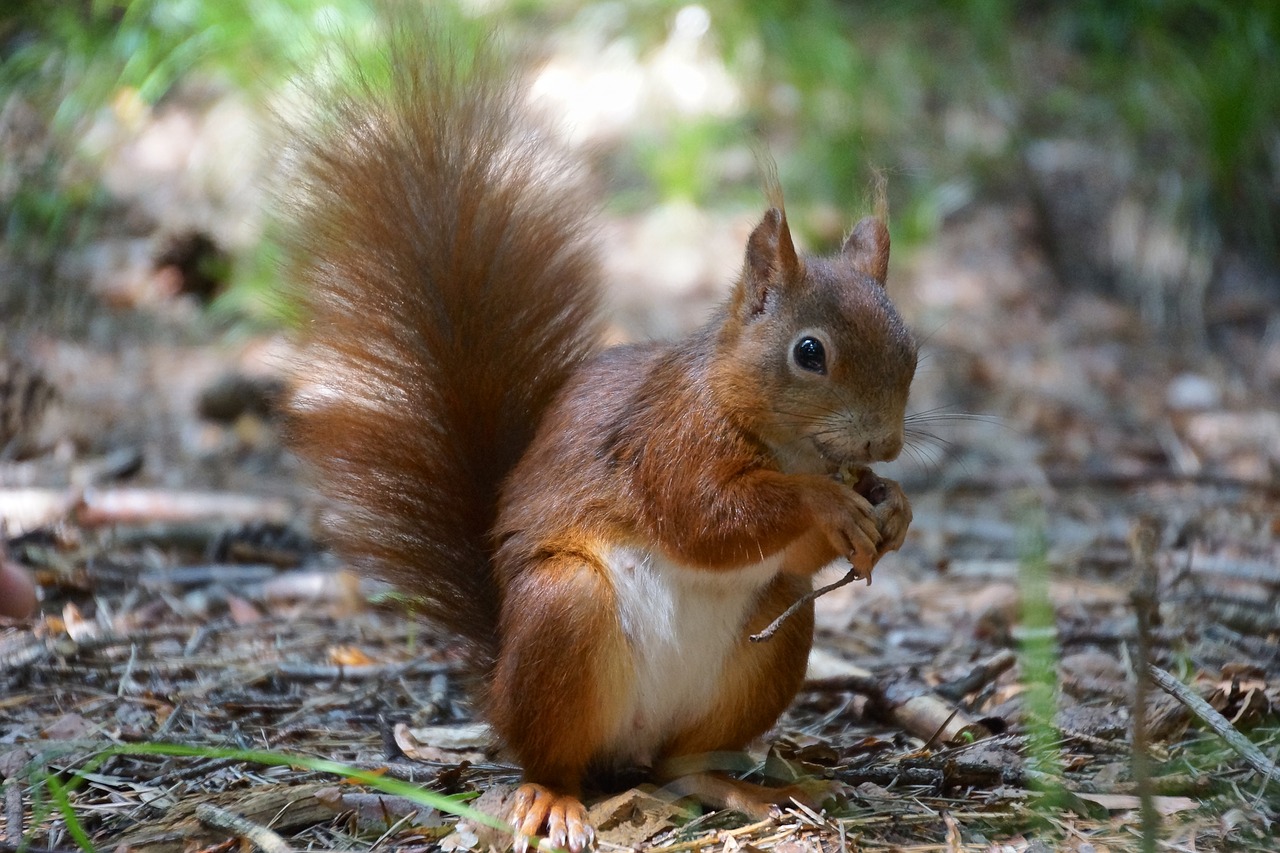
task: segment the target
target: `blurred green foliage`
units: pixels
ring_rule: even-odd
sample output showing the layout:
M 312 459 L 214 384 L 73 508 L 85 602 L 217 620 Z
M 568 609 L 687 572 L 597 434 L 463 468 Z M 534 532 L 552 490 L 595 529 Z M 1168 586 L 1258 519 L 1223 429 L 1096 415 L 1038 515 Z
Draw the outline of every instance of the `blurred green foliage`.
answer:
M 1019 180 L 1020 157 L 1028 140 L 1049 137 L 1081 139 L 1134 152 L 1142 167 L 1138 180 L 1181 182 L 1194 209 L 1188 215 L 1208 218 L 1230 239 L 1275 261 L 1280 239 L 1280 4 L 1269 0 L 1091 0 L 1070 4 L 1001 0 L 958 0 L 944 4 L 910 0 L 891 4 L 827 0 L 715 0 L 716 20 L 723 23 L 727 54 L 741 66 L 757 65 L 755 104 L 767 137 L 790 139 L 783 179 L 791 194 L 846 205 L 872 163 L 889 170 L 898 220 L 925 234 L 960 194 L 1001 189 Z M 771 95 L 786 86 L 790 110 L 770 109 Z
M 1082 139 L 1131 154 L 1140 166 L 1135 180 L 1178 185 L 1182 217 L 1206 224 L 1226 241 L 1275 263 L 1280 235 L 1280 5 L 1273 0 L 1087 0 L 1069 5 L 1032 0 L 956 0 L 943 4 L 913 0 L 890 4 L 861 0 L 705 0 L 712 43 L 745 96 L 741 113 L 641 129 L 621 156 L 642 188 L 626 187 L 632 206 L 677 196 L 708 205 L 758 196 L 758 176 L 726 168 L 730 153 L 762 140 L 778 160 L 795 222 L 825 242 L 833 225 L 863 210 L 872 167 L 887 171 L 896 238 L 927 239 L 947 213 L 982 195 L 999 197 L 1025 183 L 1025 145 L 1042 138 Z M 376 44 L 381 17 L 368 0 L 75 0 L 12 0 L 0 14 L 0 106 L 15 93 L 40 109 L 50 135 L 42 163 L 24 166 L 17 183 L 0 167 L 6 245 L 43 260 L 100 222 L 107 203 L 89 167 L 77 161 L 77 140 L 94 116 L 124 94 L 153 105 L 189 74 L 212 76 L 261 102 L 300 71 L 313 73 L 336 37 L 359 50 Z M 611 22 L 612 37 L 631 39 L 642 55 L 662 43 L 684 1 L 607 3 L 596 0 L 512 0 L 488 12 L 459 12 L 453 3 L 427 3 L 432 14 L 536 37 L 592 15 Z M 261 257 L 242 266 L 249 279 L 271 274 Z
M 102 110 L 154 106 L 187 76 L 203 75 L 239 89 L 260 103 L 294 71 L 313 67 L 331 42 L 369 29 L 372 13 L 364 0 L 217 0 L 74 0 L 67 2 L 16 0 L 0 10 L 0 110 L 8 112 L 21 102 L 28 126 L 15 136 L 13 156 L 0 163 L 0 208 L 3 212 L 4 250 L 11 260 L 27 269 L 35 285 L 0 288 L 0 305 L 10 317 L 66 308 L 65 301 L 82 301 L 83 294 L 54 292 L 52 268 L 58 252 L 85 241 L 110 224 L 112 200 L 99 184 L 96 165 L 80 146 L 85 134 Z M 237 265 L 255 279 L 264 271 L 261 257 Z

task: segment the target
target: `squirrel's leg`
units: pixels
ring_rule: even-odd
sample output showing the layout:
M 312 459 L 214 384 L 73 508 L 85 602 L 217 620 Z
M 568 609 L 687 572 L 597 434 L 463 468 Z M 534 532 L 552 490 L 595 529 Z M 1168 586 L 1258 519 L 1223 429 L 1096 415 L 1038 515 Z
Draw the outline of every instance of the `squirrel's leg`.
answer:
M 663 789 L 679 797 L 690 797 L 710 809 L 735 811 L 757 820 L 767 817 L 775 806 L 787 804 L 793 800 L 817 811 L 825 803 L 838 797 L 840 785 L 824 780 L 803 781 L 782 787 L 769 787 L 737 779 L 718 772 L 699 772 L 679 777 Z
M 764 816 L 772 805 L 795 798 L 817 808 L 830 794 L 829 786 L 800 784 L 779 788 L 770 788 L 734 779 L 719 773 L 703 771 L 688 773 L 691 763 L 695 765 L 699 754 L 741 750 L 771 727 L 792 702 L 804 679 L 813 632 L 813 609 L 811 604 L 783 623 L 775 635 L 763 643 L 750 643 L 748 636 L 765 628 L 774 618 L 812 588 L 810 578 L 792 572 L 779 575 L 761 597 L 760 604 L 743 629 L 740 643 L 724 667 L 717 703 L 709 711 L 670 740 L 664 748 L 664 762 L 656 770 L 660 780 L 669 782 L 668 789 L 685 796 L 692 796 L 708 806 L 735 810 L 751 816 Z
M 582 555 L 556 555 L 516 572 L 504 591 L 502 643 L 489 696 L 488 714 L 493 726 L 523 767 L 525 781 L 514 798 L 509 820 L 518 833 L 517 850 L 525 849 L 529 835 L 546 834 L 553 846 L 581 852 L 595 837 L 580 799 L 581 780 L 619 717 L 626 647 L 617 619 L 612 590 L 601 567 Z

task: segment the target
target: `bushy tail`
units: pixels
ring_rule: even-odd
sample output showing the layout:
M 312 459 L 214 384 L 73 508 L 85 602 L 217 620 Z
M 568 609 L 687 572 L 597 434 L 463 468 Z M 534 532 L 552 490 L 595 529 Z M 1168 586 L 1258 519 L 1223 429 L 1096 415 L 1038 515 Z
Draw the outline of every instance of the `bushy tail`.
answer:
M 498 486 L 532 439 L 532 431 L 553 395 L 597 342 L 598 268 L 587 239 L 591 208 L 583 177 L 526 111 L 523 89 L 486 46 L 475 54 L 401 37 L 382 66 L 389 86 L 368 75 L 323 100 L 318 117 L 294 134 L 287 206 L 286 293 L 301 312 L 304 348 L 290 411 L 292 447 L 313 468 L 332 507 L 326 529 L 338 553 L 419 597 L 424 614 L 467 641 L 480 675 L 493 661 L 500 596 L 490 562 Z

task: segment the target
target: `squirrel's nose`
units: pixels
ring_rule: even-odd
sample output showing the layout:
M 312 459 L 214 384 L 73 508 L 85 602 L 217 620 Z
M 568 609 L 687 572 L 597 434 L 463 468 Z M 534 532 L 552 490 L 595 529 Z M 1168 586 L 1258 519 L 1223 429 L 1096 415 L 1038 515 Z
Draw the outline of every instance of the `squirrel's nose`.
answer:
M 877 441 L 867 440 L 865 447 L 865 452 L 868 459 L 889 461 L 895 459 L 902 450 L 903 440 L 901 433 Z

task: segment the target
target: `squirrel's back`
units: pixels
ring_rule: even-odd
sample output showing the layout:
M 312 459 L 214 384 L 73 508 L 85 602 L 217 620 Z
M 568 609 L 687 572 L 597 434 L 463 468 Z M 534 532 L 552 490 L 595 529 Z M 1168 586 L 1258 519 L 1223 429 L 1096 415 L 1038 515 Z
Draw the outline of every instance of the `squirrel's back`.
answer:
M 481 670 L 493 663 L 500 595 L 491 571 L 491 533 L 501 481 L 522 454 L 553 395 L 596 345 L 599 272 L 588 240 L 591 208 L 583 177 L 527 111 L 523 89 L 486 44 L 472 54 L 428 40 L 401 37 L 384 58 L 385 86 L 364 75 L 321 99 L 319 117 L 294 133 L 288 196 L 286 291 L 302 315 L 303 359 L 290 407 L 292 447 L 313 469 L 330 504 L 326 526 L 341 554 L 419 597 L 423 614 L 467 640 Z

